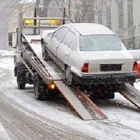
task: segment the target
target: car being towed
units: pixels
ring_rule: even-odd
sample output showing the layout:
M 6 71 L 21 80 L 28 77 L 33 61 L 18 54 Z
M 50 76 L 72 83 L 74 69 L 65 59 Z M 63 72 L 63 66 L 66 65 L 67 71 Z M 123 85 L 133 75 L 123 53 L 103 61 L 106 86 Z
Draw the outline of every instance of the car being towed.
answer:
M 68 84 L 75 83 L 73 84 L 88 85 L 114 85 L 118 85 L 126 83 L 131 83 L 135 82 L 136 77 L 136 73 L 133 69 L 134 60 L 130 53 L 128 52 L 118 36 L 105 26 L 99 24 L 89 23 L 72 23 L 63 25 L 56 29 L 51 31 L 47 31 L 47 30 L 42 33 L 42 47 L 43 57 L 48 58 L 48 56 L 52 58 L 55 62 L 65 73 Z

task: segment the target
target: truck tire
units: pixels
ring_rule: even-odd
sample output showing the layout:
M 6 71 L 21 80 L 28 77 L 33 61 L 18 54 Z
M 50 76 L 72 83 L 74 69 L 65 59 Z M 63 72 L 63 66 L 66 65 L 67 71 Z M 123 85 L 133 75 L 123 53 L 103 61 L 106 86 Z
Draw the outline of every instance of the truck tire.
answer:
M 108 93 L 102 93 L 98 94 L 100 93 L 95 93 L 91 95 L 91 99 L 96 99 L 103 100 L 114 99 L 115 97 L 115 93 L 113 92 L 108 91 Z
M 19 89 L 25 89 L 26 82 L 26 78 L 25 75 L 27 71 L 27 69 L 23 63 L 22 62 L 18 62 L 17 65 L 17 67 L 15 69 L 15 73 L 17 77 L 17 84 Z
M 81 85 L 81 90 L 87 93 L 91 98 L 92 99 L 101 99 L 99 100 L 113 99 L 115 96 L 115 92 L 114 94 L 115 90 L 111 87 L 109 86 L 111 85 L 94 85 L 90 86 L 86 85 L 86 86 Z
M 24 84 L 20 76 L 17 76 L 17 80 L 18 88 L 21 89 L 25 89 L 25 82 Z
M 43 89 L 42 88 L 42 82 L 40 76 L 36 73 L 34 76 L 34 86 L 35 98 L 42 101 L 43 100 L 45 99 L 45 93 Z
M 107 94 L 106 94 L 104 99 L 114 99 L 115 98 L 115 94 L 112 90 L 112 92 L 110 92 Z

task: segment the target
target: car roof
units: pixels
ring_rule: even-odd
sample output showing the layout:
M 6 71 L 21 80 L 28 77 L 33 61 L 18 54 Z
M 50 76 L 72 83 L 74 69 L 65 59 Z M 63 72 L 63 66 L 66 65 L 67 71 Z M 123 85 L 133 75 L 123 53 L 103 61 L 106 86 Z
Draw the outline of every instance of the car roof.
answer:
M 82 35 L 98 34 L 114 34 L 114 32 L 113 32 L 108 28 L 100 24 L 90 23 L 69 23 L 71 24 L 66 24 L 64 25 L 75 30 L 81 34 Z

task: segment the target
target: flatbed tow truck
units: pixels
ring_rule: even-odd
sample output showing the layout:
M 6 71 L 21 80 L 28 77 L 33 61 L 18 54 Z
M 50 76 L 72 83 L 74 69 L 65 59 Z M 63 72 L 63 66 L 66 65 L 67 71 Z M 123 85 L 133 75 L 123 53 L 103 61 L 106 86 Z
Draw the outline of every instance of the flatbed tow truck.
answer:
M 87 93 L 85 93 L 80 89 L 75 87 L 71 87 L 66 84 L 65 79 L 65 75 L 55 63 L 51 60 L 49 60 L 45 61 L 42 56 L 41 39 L 40 32 L 45 29 L 44 28 L 49 30 L 55 27 L 57 27 L 56 26 L 49 24 L 52 19 L 57 21 L 60 20 L 60 24 L 63 20 L 67 20 L 68 19 L 60 18 L 53 18 L 50 17 L 46 18 L 32 18 L 24 19 L 22 23 L 20 31 L 18 31 L 18 44 L 16 50 L 16 54 L 14 58 L 15 66 L 14 72 L 17 79 L 18 88 L 20 89 L 24 89 L 26 84 L 32 84 L 34 85 L 35 95 L 36 99 L 43 100 L 43 99 L 47 100 L 58 97 L 56 96 L 58 95 L 62 95 L 67 101 L 71 106 L 80 118 L 84 120 L 102 119 L 106 119 L 107 117 L 93 102 L 89 97 Z M 125 87 L 119 91 L 122 95 L 139 109 L 140 109 L 140 92 L 131 85 L 129 84 L 125 84 Z M 36 22 L 38 24 L 34 25 L 28 25 L 24 24 L 26 20 L 32 20 Z M 42 20 L 44 21 L 46 20 L 48 24 L 44 26 L 40 25 Z

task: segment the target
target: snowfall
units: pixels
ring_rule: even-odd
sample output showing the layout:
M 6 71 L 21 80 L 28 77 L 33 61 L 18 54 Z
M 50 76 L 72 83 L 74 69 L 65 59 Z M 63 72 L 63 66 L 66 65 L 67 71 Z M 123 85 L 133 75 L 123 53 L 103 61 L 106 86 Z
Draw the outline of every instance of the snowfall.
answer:
M 6 51 L 0 51 L 0 79 L 5 75 L 5 71 L 9 71 L 10 75 L 9 79 L 6 79 L 8 85 L 8 82 L 12 83 L 6 91 L 0 91 L 0 93 L 2 92 L 6 92 L 5 96 L 11 100 L 31 110 L 56 122 L 58 122 L 75 130 L 85 134 L 99 140 L 140 140 L 140 113 L 138 109 L 118 93 L 115 93 L 115 99 L 111 100 L 104 101 L 100 101 L 96 102 L 97 105 L 108 118 L 103 120 L 97 120 L 85 121 L 80 119 L 73 111 L 69 106 L 63 106 L 61 103 L 60 106 L 56 103 L 53 104 L 49 103 L 44 105 L 44 102 L 41 102 L 35 99 L 32 88 L 30 88 L 24 91 L 24 90 L 21 91 L 17 89 L 16 77 L 14 77 L 13 68 L 14 70 L 14 61 L 13 59 L 14 51 L 10 52 Z M 4 138 L 6 140 L 11 140 L 11 139 L 1 121 L 0 123 L 0 139 Z M 134 84 L 135 88 L 139 89 L 140 91 L 140 82 L 137 80 Z M 5 86 L 1 83 L 0 83 L 0 86 Z M 0 82 L 4 82 L 4 81 L 0 80 Z M 23 93 L 21 94 L 18 93 Z

